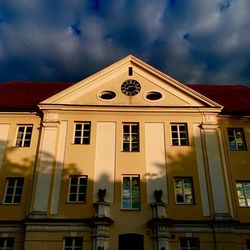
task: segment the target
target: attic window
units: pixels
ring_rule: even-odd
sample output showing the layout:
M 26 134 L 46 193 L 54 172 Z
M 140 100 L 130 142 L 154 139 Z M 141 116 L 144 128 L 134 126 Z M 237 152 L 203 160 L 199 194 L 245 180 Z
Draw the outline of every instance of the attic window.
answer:
M 116 93 L 112 91 L 106 90 L 107 91 L 103 91 L 97 96 L 101 99 L 106 100 L 111 100 L 115 98 L 116 97 Z
M 133 75 L 133 67 L 129 67 L 128 70 L 128 75 L 131 76 Z
M 146 95 L 146 99 L 150 101 L 156 101 L 162 98 L 162 94 L 160 92 L 154 91 L 150 91 L 152 92 L 148 92 Z

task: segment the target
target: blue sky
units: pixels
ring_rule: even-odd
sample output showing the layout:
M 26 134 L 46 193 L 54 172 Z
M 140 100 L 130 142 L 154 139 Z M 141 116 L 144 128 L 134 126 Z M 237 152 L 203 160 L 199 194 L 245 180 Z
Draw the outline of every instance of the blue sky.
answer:
M 184 83 L 250 84 L 250 20 L 249 16 L 250 0 L 90 0 L 0 0 L 0 82 L 19 80 L 24 81 L 51 81 L 76 82 L 116 61 L 129 54 L 133 54 L 158 69 Z

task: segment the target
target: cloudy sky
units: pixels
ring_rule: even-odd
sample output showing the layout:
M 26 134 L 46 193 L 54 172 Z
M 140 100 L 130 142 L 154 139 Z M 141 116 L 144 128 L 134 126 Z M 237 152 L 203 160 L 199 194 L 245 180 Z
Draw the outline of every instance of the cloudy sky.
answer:
M 246 84 L 250 86 L 250 19 L 249 15 L 250 5 L 250 0 L 0 0 L 0 82 L 17 80 L 28 81 L 51 81 L 76 82 L 129 54 L 133 54 L 151 65 L 184 83 Z

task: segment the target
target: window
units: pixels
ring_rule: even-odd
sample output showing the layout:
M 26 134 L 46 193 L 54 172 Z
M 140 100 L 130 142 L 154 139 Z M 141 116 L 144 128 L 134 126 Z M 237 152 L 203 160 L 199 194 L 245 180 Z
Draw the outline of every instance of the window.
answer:
M 12 238 L 0 237 L 0 250 L 13 250 L 14 248 L 14 238 Z
M 33 129 L 32 125 L 20 125 L 19 127 L 18 125 L 18 130 L 16 139 L 16 143 L 15 146 L 18 147 L 29 147 L 31 142 L 32 130 Z
M 140 209 L 140 178 L 138 175 L 134 175 L 130 176 L 126 175 L 127 176 L 123 176 L 122 191 L 122 209 Z
M 123 126 L 123 151 L 128 152 L 132 152 L 137 151 L 138 153 L 139 149 L 139 124 L 137 123 L 124 123 Z
M 175 188 L 176 204 L 194 204 L 193 186 L 192 179 L 191 177 L 175 177 Z
M 247 239 L 246 242 L 246 249 L 249 250 L 250 250 L 250 239 Z
M 250 205 L 250 181 L 237 181 L 236 184 L 237 193 L 238 197 L 239 206 L 242 207 L 249 207 Z
M 79 250 L 83 249 L 82 244 L 83 246 L 83 238 L 81 237 L 65 237 L 64 240 L 64 250 Z
M 4 203 L 7 204 L 19 204 L 21 200 L 22 190 L 23 188 L 24 178 L 20 177 L 19 178 L 15 178 L 11 177 L 6 179 L 6 185 L 5 190 Z
M 133 233 L 129 233 L 127 234 L 123 234 L 119 235 L 119 250 L 126 250 L 130 249 L 132 250 L 134 249 L 139 250 L 143 250 L 144 248 L 144 239 L 143 235 Z
M 197 238 L 180 238 L 180 250 L 197 250 L 201 249 L 199 247 L 199 239 Z
M 87 176 L 81 175 L 83 176 L 70 176 L 69 183 L 69 187 L 68 202 L 77 203 L 81 203 L 86 202 L 87 183 Z
M 242 151 L 246 150 L 246 145 L 245 141 L 244 132 L 243 128 L 229 128 L 227 129 L 228 133 L 229 146 L 230 150 L 235 151 Z
M 188 135 L 187 124 L 171 124 L 171 128 L 172 144 L 174 146 L 184 146 L 188 145 Z
M 79 123 L 75 123 L 75 129 L 74 144 L 90 144 L 90 139 L 91 123 L 89 122 L 83 122 Z

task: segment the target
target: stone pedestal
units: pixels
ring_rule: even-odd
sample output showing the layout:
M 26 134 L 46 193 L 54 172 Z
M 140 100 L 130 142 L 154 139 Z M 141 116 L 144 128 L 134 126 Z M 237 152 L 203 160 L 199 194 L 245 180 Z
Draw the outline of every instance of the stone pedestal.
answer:
M 93 235 L 93 250 L 108 250 L 109 248 L 109 230 L 110 226 L 114 223 L 110 217 L 110 210 L 109 212 L 110 207 L 110 203 L 103 200 L 106 193 L 106 190 L 100 190 L 98 191 L 99 201 L 94 204 L 95 206 L 95 216 L 93 219 L 94 226 Z
M 167 225 L 168 219 L 166 213 L 165 207 L 165 203 L 155 194 L 156 198 L 156 202 L 152 204 L 151 204 L 153 211 L 152 227 L 153 231 L 153 236 L 155 244 L 153 245 L 155 245 L 154 249 L 157 250 L 166 250 L 170 249 L 169 246 L 169 234 L 167 230 Z

